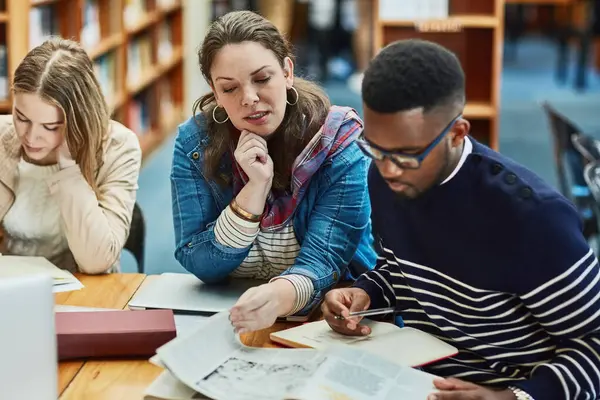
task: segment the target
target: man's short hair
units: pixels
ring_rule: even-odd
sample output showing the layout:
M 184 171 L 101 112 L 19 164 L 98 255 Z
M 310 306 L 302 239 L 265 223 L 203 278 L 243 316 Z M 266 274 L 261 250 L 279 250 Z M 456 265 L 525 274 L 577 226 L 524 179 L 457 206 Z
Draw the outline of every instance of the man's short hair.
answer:
M 364 75 L 362 86 L 362 95 L 365 105 L 371 110 L 381 113 L 393 113 L 422 107 L 425 113 L 440 106 L 450 106 L 458 102 L 464 103 L 465 89 L 465 81 L 464 72 L 456 55 L 444 47 L 433 42 L 417 39 L 408 39 L 394 42 L 382 49 L 369 65 Z

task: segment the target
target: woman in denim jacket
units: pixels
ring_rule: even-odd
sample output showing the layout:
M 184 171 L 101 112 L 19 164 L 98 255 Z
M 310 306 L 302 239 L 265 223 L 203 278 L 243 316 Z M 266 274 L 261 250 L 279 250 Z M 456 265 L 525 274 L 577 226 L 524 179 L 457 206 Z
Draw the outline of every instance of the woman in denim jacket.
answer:
M 175 256 L 182 266 L 206 283 L 218 283 L 230 277 L 264 279 L 270 281 L 244 293 L 230 312 L 230 319 L 237 332 L 244 332 L 265 328 L 273 324 L 277 317 L 307 313 L 321 300 L 325 292 L 343 278 L 350 278 L 374 266 L 376 257 L 372 246 L 367 178 L 369 162 L 354 141 L 362 130 L 362 122 L 352 109 L 332 106 L 323 91 L 313 83 L 294 77 L 292 55 L 289 44 L 271 22 L 252 12 L 242 11 L 227 14 L 211 24 L 198 55 L 202 72 L 212 90 L 194 105 L 194 116 L 180 126 L 175 144 L 171 176 L 172 198 L 176 244 Z

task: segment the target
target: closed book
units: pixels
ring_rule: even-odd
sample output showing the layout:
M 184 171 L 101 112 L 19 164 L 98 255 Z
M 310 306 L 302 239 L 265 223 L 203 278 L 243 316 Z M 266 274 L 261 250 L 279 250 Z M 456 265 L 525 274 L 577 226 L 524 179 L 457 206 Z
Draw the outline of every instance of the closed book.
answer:
M 176 337 L 176 329 L 172 310 L 154 310 L 124 311 L 75 312 L 63 312 L 55 314 L 58 351 L 58 360 L 98 358 L 127 357 L 150 357 L 154 355 L 157 348 L 165 344 Z

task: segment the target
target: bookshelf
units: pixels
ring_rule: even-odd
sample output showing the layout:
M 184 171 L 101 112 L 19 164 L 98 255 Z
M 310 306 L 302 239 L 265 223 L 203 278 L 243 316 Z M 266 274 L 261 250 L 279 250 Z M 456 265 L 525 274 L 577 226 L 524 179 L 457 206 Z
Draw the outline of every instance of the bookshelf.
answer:
M 504 28 L 504 0 L 420 0 L 416 9 L 408 11 L 393 6 L 395 0 L 373 0 L 373 28 L 374 52 L 394 41 L 409 38 L 418 38 L 436 42 L 455 52 L 460 60 L 467 78 L 466 87 L 467 104 L 463 115 L 471 122 L 471 134 L 478 140 L 495 149 L 499 147 L 498 130 L 499 126 L 500 89 Z M 421 4 L 430 3 L 429 11 Z
M 8 86 L 3 84 L 3 79 L 10 83 L 12 73 L 29 50 L 52 34 L 79 41 L 93 60 L 96 73 L 112 112 L 112 118 L 124 124 L 138 134 L 144 159 L 176 128 L 183 118 L 184 97 L 183 68 L 183 0 L 0 0 L 0 113 L 10 113 L 11 101 Z

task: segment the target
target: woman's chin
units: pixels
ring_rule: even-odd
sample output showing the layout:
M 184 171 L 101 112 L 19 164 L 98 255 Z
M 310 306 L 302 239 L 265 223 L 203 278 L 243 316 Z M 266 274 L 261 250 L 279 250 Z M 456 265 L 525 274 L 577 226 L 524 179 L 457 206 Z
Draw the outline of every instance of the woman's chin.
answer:
M 27 157 L 32 160 L 38 161 L 43 159 L 47 156 L 47 152 L 37 151 L 30 151 L 26 150 L 24 151 Z
M 270 115 L 270 121 L 263 124 L 255 124 L 249 123 L 245 120 L 239 124 L 233 124 L 240 132 L 245 130 L 253 133 L 265 139 L 269 139 L 277 129 L 281 123 L 281 121 L 277 122 L 272 120 L 273 116 L 274 115 Z
M 52 153 L 45 150 L 37 151 L 31 151 L 24 148 L 23 151 L 28 159 L 37 163 L 46 164 L 52 164 L 56 163 L 56 158 Z
M 238 126 L 234 125 L 237 130 L 241 132 L 246 131 L 253 133 L 265 139 L 266 139 L 272 136 L 276 129 L 276 127 L 266 126 L 268 125 L 254 126 L 245 124 Z

